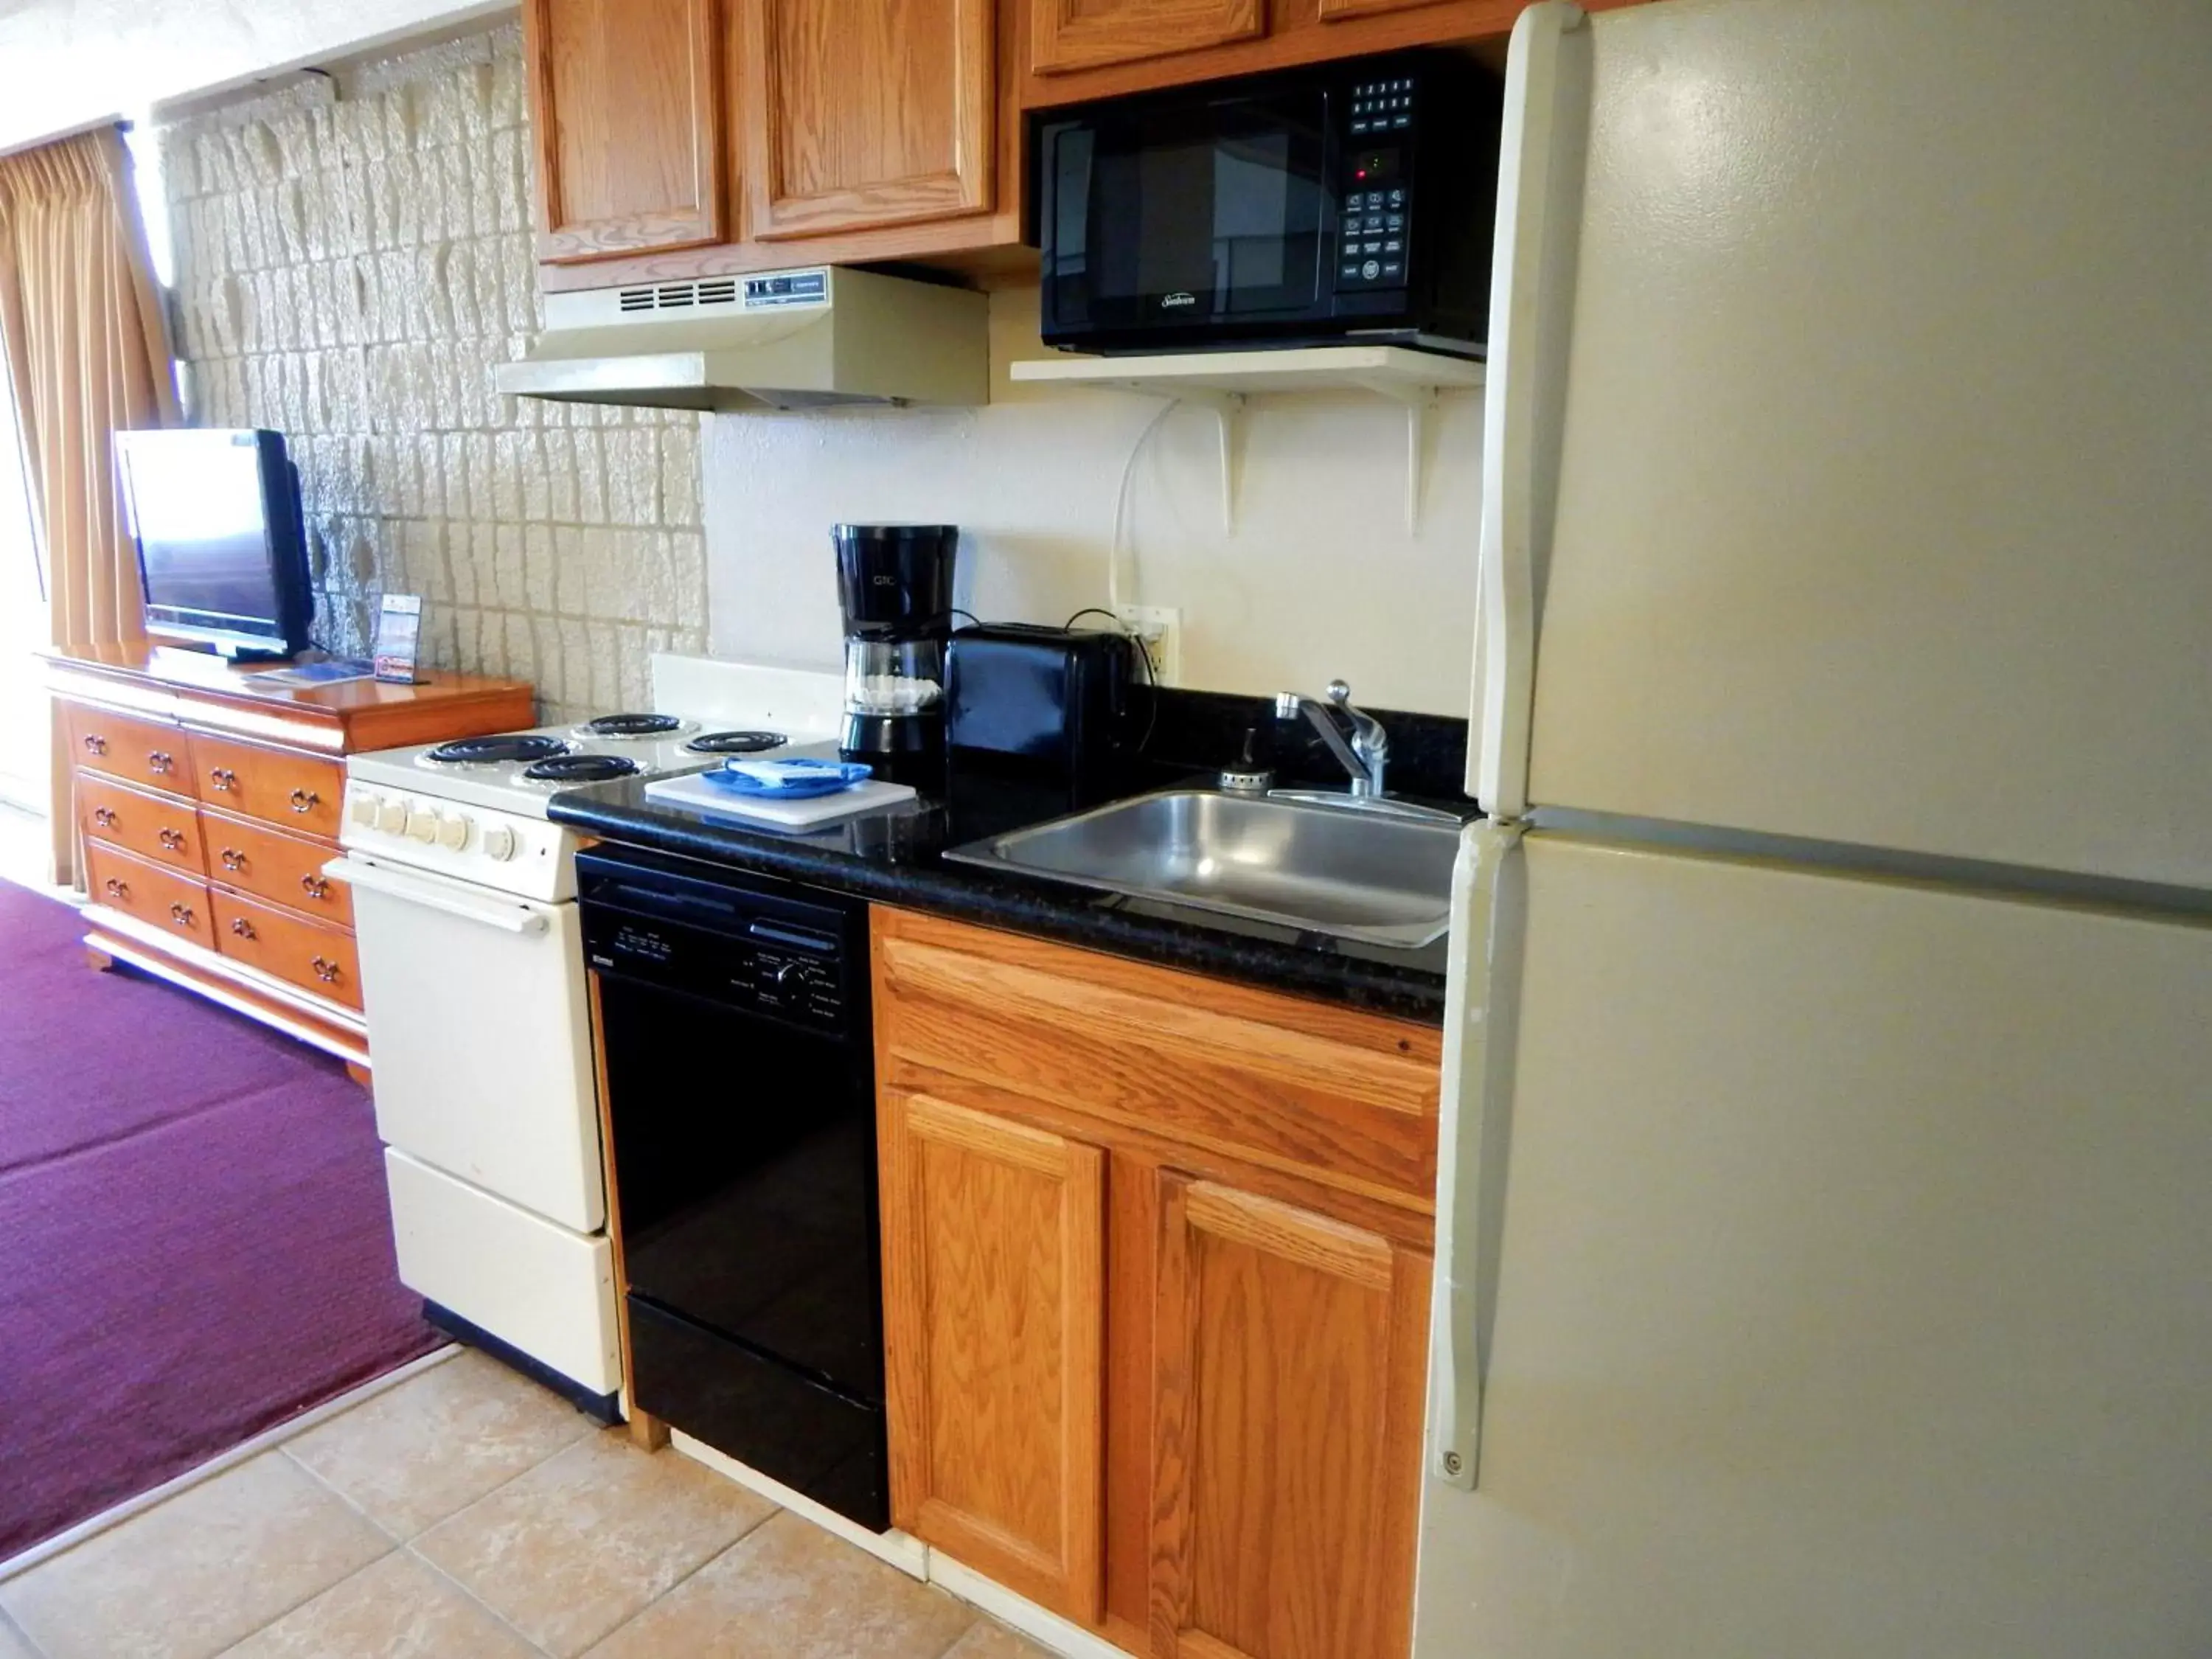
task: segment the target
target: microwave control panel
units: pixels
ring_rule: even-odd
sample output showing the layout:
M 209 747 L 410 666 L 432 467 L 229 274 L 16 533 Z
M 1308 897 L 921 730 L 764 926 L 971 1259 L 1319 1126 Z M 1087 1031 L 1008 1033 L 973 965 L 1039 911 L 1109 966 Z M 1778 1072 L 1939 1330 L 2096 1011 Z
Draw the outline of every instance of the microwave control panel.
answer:
M 1340 148 L 1342 176 L 1339 187 L 1337 290 L 1403 289 L 1407 282 L 1412 182 L 1403 162 L 1413 122 L 1416 91 L 1414 76 L 1400 76 L 1362 81 L 1352 86 L 1345 137 Z

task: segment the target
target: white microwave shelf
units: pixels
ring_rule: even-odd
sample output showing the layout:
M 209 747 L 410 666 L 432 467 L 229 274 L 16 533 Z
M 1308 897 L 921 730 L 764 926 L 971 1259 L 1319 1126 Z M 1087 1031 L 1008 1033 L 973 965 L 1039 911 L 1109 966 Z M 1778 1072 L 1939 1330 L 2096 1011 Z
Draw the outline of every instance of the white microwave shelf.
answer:
M 1234 530 L 1239 451 L 1235 423 L 1251 396 L 1363 392 L 1400 404 L 1407 414 L 1407 530 L 1418 530 L 1427 414 L 1442 392 L 1478 390 L 1485 385 L 1486 368 L 1481 362 L 1399 346 L 1358 345 L 1255 349 L 1109 357 L 1072 355 L 1015 361 L 1007 366 L 1010 380 L 1029 385 L 1081 386 L 1140 393 L 1212 407 L 1220 421 L 1224 526 Z

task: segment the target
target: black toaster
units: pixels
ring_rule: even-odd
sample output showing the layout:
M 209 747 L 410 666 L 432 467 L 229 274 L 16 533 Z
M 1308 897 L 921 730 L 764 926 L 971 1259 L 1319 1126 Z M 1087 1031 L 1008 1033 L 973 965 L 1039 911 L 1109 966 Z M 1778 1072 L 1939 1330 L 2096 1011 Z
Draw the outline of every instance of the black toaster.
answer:
M 951 638 L 946 673 L 946 740 L 956 761 L 994 765 L 1085 798 L 1110 785 L 1110 775 L 1128 728 L 1136 647 L 1124 634 L 1027 624 L 978 624 L 955 630 Z

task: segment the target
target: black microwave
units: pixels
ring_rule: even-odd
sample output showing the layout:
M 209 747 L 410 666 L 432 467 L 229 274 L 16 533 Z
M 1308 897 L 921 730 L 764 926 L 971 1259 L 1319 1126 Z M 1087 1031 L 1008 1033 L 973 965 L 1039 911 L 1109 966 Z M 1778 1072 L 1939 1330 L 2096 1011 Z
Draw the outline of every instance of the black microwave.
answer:
M 1091 351 L 1198 349 L 1217 343 L 1395 342 L 1479 355 L 1486 332 L 1503 92 L 1496 76 L 1468 59 L 1433 52 L 1357 59 L 1045 112 L 1031 127 L 1036 229 L 1042 252 L 1042 335 L 1049 346 Z

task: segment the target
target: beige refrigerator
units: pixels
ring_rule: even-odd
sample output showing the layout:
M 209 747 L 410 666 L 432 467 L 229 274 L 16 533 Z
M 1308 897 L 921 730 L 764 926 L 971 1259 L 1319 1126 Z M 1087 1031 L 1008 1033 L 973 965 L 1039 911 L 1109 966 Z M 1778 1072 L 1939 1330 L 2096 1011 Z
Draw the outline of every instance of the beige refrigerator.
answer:
M 1487 403 L 1472 788 L 1491 817 L 1468 831 L 1459 870 L 1416 1638 L 1417 1659 L 2039 1659 L 2212 1653 L 2212 7 L 2203 1 L 1683 0 L 1589 15 L 1548 0 L 1522 15 L 1510 56 Z

